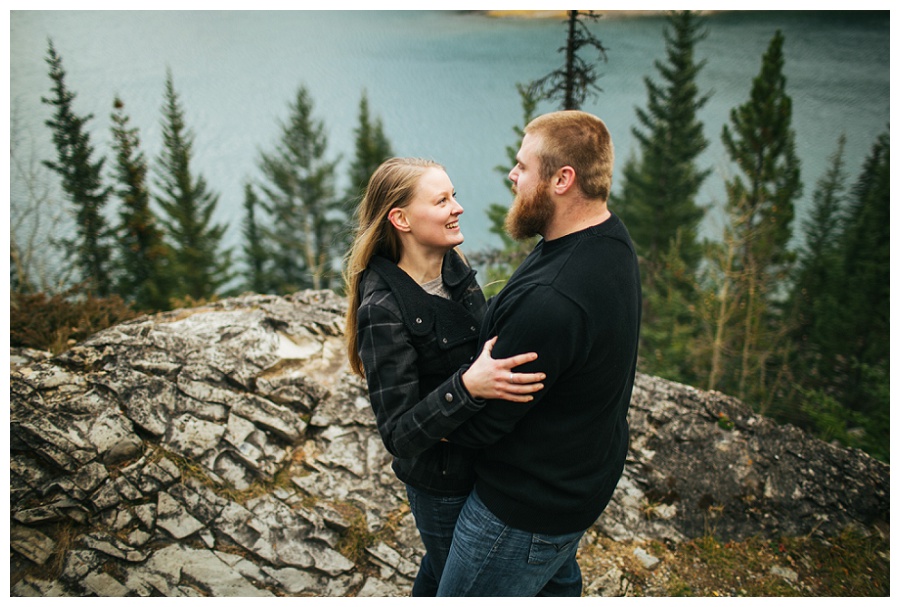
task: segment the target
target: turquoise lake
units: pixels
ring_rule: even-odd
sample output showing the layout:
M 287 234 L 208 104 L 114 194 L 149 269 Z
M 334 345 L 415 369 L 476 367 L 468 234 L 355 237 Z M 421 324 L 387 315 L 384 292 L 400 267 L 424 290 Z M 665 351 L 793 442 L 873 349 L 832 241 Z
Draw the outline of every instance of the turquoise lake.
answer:
M 535 79 L 562 65 L 565 29 L 561 19 L 498 19 L 475 13 L 444 11 L 10 11 L 10 109 L 12 133 L 18 157 L 53 158 L 48 107 L 39 101 L 51 89 L 45 61 L 49 38 L 62 58 L 77 113 L 95 115 L 89 126 L 94 147 L 111 165 L 110 130 L 113 97 L 121 96 L 132 125 L 140 129 L 143 151 L 153 167 L 161 145 L 161 117 L 166 69 L 171 70 L 189 128 L 195 133 L 193 169 L 220 198 L 216 220 L 230 226 L 225 245 L 239 247 L 244 182 L 257 178 L 259 151 L 272 152 L 299 86 L 306 85 L 329 135 L 329 158 L 341 157 L 337 185 L 344 190 L 362 91 L 367 91 L 372 116 L 380 118 L 396 154 L 430 157 L 445 165 L 466 211 L 461 221 L 468 251 L 495 244 L 484 210 L 490 203 L 511 201 L 508 185 L 494 167 L 506 163 L 505 147 L 515 143 L 514 127 L 521 124 L 522 114 L 516 84 Z M 719 13 L 705 18 L 709 36 L 696 46 L 697 59 L 708 61 L 697 80 L 701 91 L 713 94 L 700 114 L 710 144 L 699 163 L 713 169 L 697 202 L 713 208 L 705 224 L 706 235 L 718 235 L 724 193 L 723 180 L 735 171 L 724 156 L 720 136 L 731 109 L 745 102 L 769 42 L 778 28 L 785 34 L 785 72 L 794 110 L 793 122 L 805 189 L 797 208 L 796 233 L 841 133 L 847 136 L 846 161 L 848 177 L 854 181 L 877 136 L 888 129 L 890 114 L 890 12 L 745 11 Z M 604 18 L 589 27 L 608 49 L 608 61 L 599 65 L 601 93 L 582 107 L 606 120 L 613 135 L 619 168 L 634 150 L 635 108 L 647 105 L 644 77 L 660 80 L 653 61 L 664 60 L 663 17 L 646 16 L 638 18 Z M 11 173 L 12 205 L 16 205 L 17 177 Z

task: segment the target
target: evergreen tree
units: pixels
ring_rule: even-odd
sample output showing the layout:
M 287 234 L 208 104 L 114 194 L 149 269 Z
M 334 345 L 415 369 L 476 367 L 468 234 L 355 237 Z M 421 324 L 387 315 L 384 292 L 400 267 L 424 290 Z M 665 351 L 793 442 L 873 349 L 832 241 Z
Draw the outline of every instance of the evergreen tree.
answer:
M 271 218 L 271 228 L 265 232 L 271 248 L 274 281 L 278 292 L 290 292 L 304 288 L 320 289 L 338 287 L 340 280 L 340 260 L 343 253 L 339 234 L 343 224 L 343 203 L 335 196 L 334 180 L 337 161 L 326 161 L 327 138 L 324 123 L 313 118 L 313 102 L 305 87 L 300 87 L 291 106 L 289 121 L 282 125 L 281 138 L 273 154 L 261 154 L 260 166 L 264 179 L 260 187 L 264 196 L 264 205 Z
M 62 189 L 74 208 L 76 238 L 65 242 L 80 273 L 80 277 L 94 294 L 102 297 L 112 294 L 111 262 L 113 234 L 104 215 L 104 208 L 108 200 L 110 188 L 102 183 L 103 158 L 93 162 L 92 157 L 94 152 L 86 126 L 92 115 L 80 116 L 75 113 L 73 103 L 75 96 L 66 85 L 62 59 L 50 41 L 46 61 L 50 67 L 49 75 L 53 83 L 51 97 L 42 97 L 42 102 L 55 108 L 53 117 L 44 123 L 53 130 L 53 140 L 57 153 L 56 161 L 44 161 L 45 165 L 61 177 Z
M 259 223 L 257 217 L 257 210 L 261 207 L 258 197 L 250 184 L 246 184 L 244 201 L 245 217 L 242 230 L 244 241 L 243 251 L 248 270 L 245 281 L 245 288 L 256 293 L 269 293 L 274 291 L 271 278 L 267 268 L 270 255 L 265 243 L 263 227 Z
M 118 186 L 116 193 L 122 202 L 118 232 L 118 276 L 116 292 L 128 301 L 133 302 L 137 309 L 151 311 L 168 309 L 169 304 L 171 255 L 158 221 L 150 206 L 150 195 L 147 184 L 147 163 L 140 149 L 140 140 L 137 128 L 128 128 L 129 118 L 124 112 L 124 105 L 118 97 L 114 101 L 112 136 L 116 159 L 115 169 Z
M 345 210 L 348 217 L 352 217 L 357 205 L 363 194 L 371 176 L 382 162 L 393 156 L 391 144 L 384 133 L 381 118 L 370 118 L 369 104 L 366 92 L 364 90 L 359 105 L 359 125 L 354 129 L 355 141 L 355 155 L 349 169 L 350 185 L 346 198 L 348 205 Z
M 665 33 L 667 62 L 656 61 L 655 65 L 662 79 L 661 85 L 648 77 L 644 79 L 648 97 L 646 109 L 636 108 L 639 127 L 631 129 L 639 144 L 639 155 L 629 159 L 624 166 L 622 194 L 611 199 L 611 206 L 627 225 L 640 257 L 644 299 L 641 339 L 642 367 L 646 372 L 681 381 L 686 379 L 678 369 L 686 369 L 685 352 L 691 337 L 689 318 L 696 294 L 694 273 L 702 255 L 697 233 L 705 211 L 695 201 L 700 188 L 710 171 L 697 169 L 696 160 L 708 144 L 697 114 L 710 97 L 699 93 L 695 78 L 706 62 L 694 62 L 694 47 L 706 34 L 697 18 L 690 10 L 669 14 Z
M 738 239 L 743 245 L 735 260 L 742 283 L 742 312 L 741 325 L 734 337 L 739 340 L 740 357 L 734 361 L 725 389 L 756 404 L 764 412 L 766 403 L 772 401 L 782 375 L 786 326 L 777 304 L 789 275 L 794 255 L 788 248 L 794 214 L 794 201 L 801 193 L 800 164 L 795 152 L 791 99 L 786 92 L 786 79 L 783 73 L 783 35 L 777 31 L 763 57 L 760 74 L 754 79 L 749 101 L 730 112 L 731 124 L 723 127 L 722 138 L 726 151 L 741 173 L 726 183 L 729 215 L 742 219 L 734 226 L 742 233 Z
M 580 109 L 588 95 L 595 95 L 603 90 L 596 84 L 599 77 L 595 69 L 595 64 L 585 60 L 579 53 L 585 47 L 593 48 L 598 51 L 598 59 L 606 60 L 606 50 L 601 41 L 591 33 L 584 21 L 595 21 L 602 16 L 592 11 L 569 10 L 566 19 L 567 35 L 566 44 L 557 51 L 564 53 L 564 66 L 529 84 L 532 97 L 541 100 L 560 100 L 560 110 Z
M 794 201 L 801 195 L 800 163 L 795 151 L 795 135 L 791 125 L 792 117 L 792 101 L 786 92 L 786 78 L 783 74 L 783 35 L 777 30 L 764 57 L 760 73 L 754 80 L 750 97 L 747 103 L 730 111 L 731 127 L 727 124 L 723 126 L 722 139 L 729 156 L 743 174 L 732 179 L 728 185 L 729 203 L 747 212 L 750 227 L 760 230 L 760 237 L 753 240 L 748 250 L 744 252 L 745 261 L 757 264 L 762 272 L 777 272 L 794 258 L 787 246 L 792 234 L 792 223 L 794 216 Z
M 629 159 L 623 170 L 623 187 L 621 197 L 615 199 L 616 211 L 625 222 L 640 254 L 652 266 L 668 251 L 676 232 L 680 230 L 680 255 L 690 269 L 695 269 L 702 254 L 697 235 L 704 211 L 696 202 L 697 193 L 710 171 L 697 169 L 696 160 L 708 145 L 697 112 L 708 102 L 709 94 L 699 95 L 696 78 L 706 61 L 696 62 L 694 58 L 694 46 L 706 36 L 697 17 L 689 10 L 668 15 L 668 26 L 665 31 L 667 63 L 656 61 L 655 66 L 663 80 L 661 84 L 646 77 L 647 109 L 636 108 L 639 127 L 631 128 L 640 149 L 640 157 Z
M 877 140 L 852 191 L 846 229 L 838 242 L 838 251 L 841 261 L 835 302 L 838 309 L 829 315 L 836 322 L 830 327 L 822 327 L 819 339 L 828 359 L 833 361 L 834 380 L 843 394 L 842 400 L 848 406 L 866 414 L 883 404 L 870 397 L 871 385 L 876 377 L 881 381 L 887 381 L 890 346 L 890 142 L 888 133 L 884 133 Z
M 889 136 L 885 133 L 877 139 L 855 186 L 845 196 L 842 157 L 843 137 L 828 172 L 819 183 L 810 219 L 806 224 L 806 241 L 793 297 L 794 309 L 799 321 L 793 341 L 797 344 L 796 379 L 803 413 L 790 420 L 816 432 L 821 438 L 864 449 L 875 457 L 889 461 L 890 441 L 889 317 L 890 251 L 890 181 Z
M 838 319 L 830 316 L 840 309 L 834 298 L 841 295 L 833 287 L 834 277 L 841 266 L 838 248 L 838 240 L 844 229 L 843 219 L 846 201 L 844 162 L 845 137 L 841 136 L 827 172 L 819 181 L 813 196 L 813 204 L 809 217 L 803 224 L 804 244 L 800 254 L 791 297 L 792 328 L 798 359 L 797 366 L 808 380 L 822 374 L 820 349 L 823 332 L 827 333 Z
M 344 199 L 345 222 L 340 236 L 341 248 L 347 251 L 353 238 L 356 224 L 355 217 L 356 210 L 368 184 L 370 177 L 382 162 L 394 155 L 389 141 L 384 133 L 381 119 L 377 118 L 373 121 L 370 115 L 367 93 L 363 91 L 359 106 L 359 124 L 354 130 L 355 138 L 355 154 L 349 170 L 350 185 Z
M 213 297 L 230 279 L 231 250 L 220 251 L 220 244 L 226 229 L 224 225 L 211 223 L 219 197 L 208 190 L 205 179 L 201 176 L 194 177 L 190 165 L 193 152 L 193 135 L 186 127 L 183 111 L 175 89 L 171 71 L 167 71 L 165 98 L 163 109 L 163 133 L 164 149 L 159 158 L 161 173 L 159 184 L 164 193 L 156 198 L 165 214 L 161 219 L 172 242 L 175 281 L 174 296 L 201 300 Z

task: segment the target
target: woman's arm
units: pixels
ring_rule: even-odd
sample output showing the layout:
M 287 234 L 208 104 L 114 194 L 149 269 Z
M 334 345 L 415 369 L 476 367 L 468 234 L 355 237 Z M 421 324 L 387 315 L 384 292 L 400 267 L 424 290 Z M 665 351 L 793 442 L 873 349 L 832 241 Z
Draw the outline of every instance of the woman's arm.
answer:
M 483 408 L 487 398 L 515 399 L 520 403 L 530 399 L 529 393 L 540 389 L 541 373 L 523 374 L 510 373 L 512 368 L 535 358 L 535 354 L 525 354 L 500 360 L 491 359 L 494 340 L 487 343 L 478 359 L 467 369 L 455 372 L 433 391 L 419 400 L 417 354 L 399 314 L 383 305 L 362 305 L 358 317 L 358 338 L 359 352 L 365 369 L 371 402 L 380 434 L 387 450 L 397 457 L 414 457 L 434 445 Z

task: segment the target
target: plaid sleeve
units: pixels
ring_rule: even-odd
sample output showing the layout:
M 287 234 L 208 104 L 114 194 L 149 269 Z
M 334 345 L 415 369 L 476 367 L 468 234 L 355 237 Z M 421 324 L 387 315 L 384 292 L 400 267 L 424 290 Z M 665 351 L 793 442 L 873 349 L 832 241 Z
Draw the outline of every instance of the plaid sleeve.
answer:
M 462 384 L 460 370 L 454 373 L 436 389 L 420 400 L 416 351 L 399 313 L 387 293 L 376 300 L 364 302 L 359 310 L 357 327 L 359 352 L 365 370 L 371 404 L 374 411 L 379 432 L 388 451 L 398 457 L 415 457 L 441 440 L 481 408 L 485 401 L 477 401 L 470 396 Z

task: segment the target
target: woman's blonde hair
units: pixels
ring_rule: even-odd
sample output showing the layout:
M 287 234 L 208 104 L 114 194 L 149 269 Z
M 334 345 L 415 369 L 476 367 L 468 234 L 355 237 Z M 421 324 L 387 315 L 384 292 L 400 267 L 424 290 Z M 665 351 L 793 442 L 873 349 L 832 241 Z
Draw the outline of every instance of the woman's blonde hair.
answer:
M 360 300 L 359 286 L 363 274 L 374 255 L 381 255 L 396 263 L 400 259 L 402 244 L 387 216 L 392 209 L 406 207 L 414 196 L 421 176 L 429 169 L 436 168 L 443 170 L 443 166 L 433 161 L 419 158 L 392 158 L 383 162 L 372 174 L 363 197 L 356 212 L 357 229 L 353 243 L 345 258 L 344 279 L 348 301 L 345 329 L 348 356 L 352 372 L 364 377 L 364 369 L 358 353 L 357 330 L 357 317 Z

